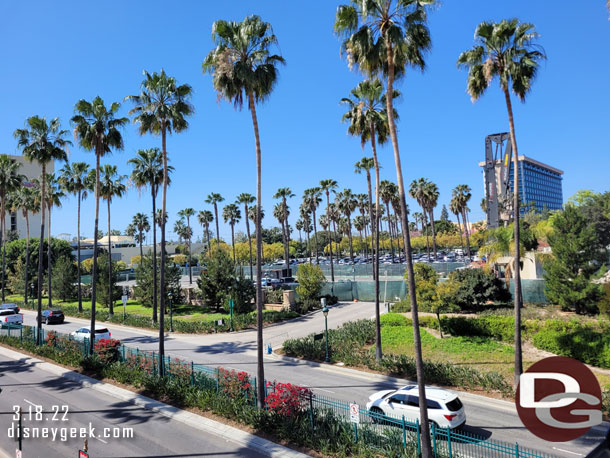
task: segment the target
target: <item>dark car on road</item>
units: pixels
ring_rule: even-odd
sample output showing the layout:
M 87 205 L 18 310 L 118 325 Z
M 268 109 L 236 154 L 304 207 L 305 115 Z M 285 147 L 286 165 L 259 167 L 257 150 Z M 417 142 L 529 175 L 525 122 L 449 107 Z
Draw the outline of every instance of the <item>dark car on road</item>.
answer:
M 20 309 L 16 304 L 12 303 L 8 303 L 0 305 L 0 311 L 5 310 L 12 310 L 16 313 L 19 313 Z
M 58 309 L 51 310 L 42 310 L 42 318 L 46 325 L 47 324 L 55 323 L 60 324 L 64 323 L 65 318 L 62 310 Z

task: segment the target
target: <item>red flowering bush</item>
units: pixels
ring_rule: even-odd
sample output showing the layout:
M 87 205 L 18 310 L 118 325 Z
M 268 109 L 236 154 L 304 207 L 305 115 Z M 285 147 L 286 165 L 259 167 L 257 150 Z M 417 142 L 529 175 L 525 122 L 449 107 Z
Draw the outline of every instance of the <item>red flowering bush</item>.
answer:
M 166 371 L 171 377 L 178 378 L 186 382 L 190 383 L 192 372 L 191 364 L 185 361 L 178 358 L 172 358 L 167 361 Z
M 49 331 L 47 334 L 46 341 L 47 345 L 52 347 L 56 347 L 59 337 L 55 331 Z
M 154 356 L 148 354 L 144 353 L 131 353 L 126 356 L 126 365 L 131 369 L 136 369 L 145 372 L 149 374 L 156 373 L 156 366 L 158 362 Z
M 243 371 L 238 372 L 234 370 L 229 370 L 219 367 L 218 370 L 218 381 L 220 390 L 230 397 L 234 398 L 245 397 L 251 398 L 253 395 L 252 391 L 253 389 L 248 373 Z
M 121 344 L 119 340 L 113 339 L 100 339 L 94 343 L 94 348 L 95 352 L 103 363 L 108 364 L 118 361 L 119 357 L 119 348 Z
M 269 393 L 265 399 L 265 403 L 269 410 L 284 416 L 293 416 L 307 409 L 308 407 L 308 401 L 313 392 L 307 388 L 289 383 L 285 383 L 267 382 L 268 393 L 270 388 L 274 390 Z

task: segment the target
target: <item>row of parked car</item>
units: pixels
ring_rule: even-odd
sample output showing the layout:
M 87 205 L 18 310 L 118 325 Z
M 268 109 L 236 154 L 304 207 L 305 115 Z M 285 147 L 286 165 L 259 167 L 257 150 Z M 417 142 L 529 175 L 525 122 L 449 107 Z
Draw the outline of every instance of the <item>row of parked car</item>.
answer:
M 23 314 L 20 312 L 20 308 L 16 304 L 10 303 L 0 304 L 0 324 L 3 328 L 9 325 L 22 325 L 24 320 Z M 60 309 L 47 309 L 42 311 L 42 319 L 45 324 L 61 324 L 65 321 L 65 317 L 63 313 Z

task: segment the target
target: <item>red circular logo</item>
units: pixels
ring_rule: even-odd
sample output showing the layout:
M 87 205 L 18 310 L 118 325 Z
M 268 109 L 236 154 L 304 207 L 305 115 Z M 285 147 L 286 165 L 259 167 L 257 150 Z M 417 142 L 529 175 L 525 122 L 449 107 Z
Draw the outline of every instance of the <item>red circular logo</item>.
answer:
M 591 427 L 601 423 L 602 419 L 601 406 L 601 388 L 595 376 L 589 368 L 582 363 L 571 358 L 557 356 L 546 358 L 532 365 L 520 378 L 516 394 L 516 404 L 518 415 L 525 426 L 536 436 L 547 441 L 556 442 L 571 441 L 585 434 Z

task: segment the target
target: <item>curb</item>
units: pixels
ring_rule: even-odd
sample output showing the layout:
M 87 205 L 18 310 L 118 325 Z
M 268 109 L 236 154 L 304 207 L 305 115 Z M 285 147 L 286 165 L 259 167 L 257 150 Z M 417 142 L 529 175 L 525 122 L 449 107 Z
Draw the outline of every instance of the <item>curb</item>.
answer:
M 308 455 L 293 450 L 237 428 L 198 415 L 115 386 L 83 375 L 76 372 L 0 346 L 0 354 L 12 359 L 26 361 L 36 364 L 39 368 L 56 376 L 65 378 L 123 401 L 129 402 L 204 432 L 215 435 L 226 440 L 254 450 L 263 455 L 271 457 L 287 457 L 292 458 L 307 457 Z M 4 452 L 0 448 L 0 458 Z

